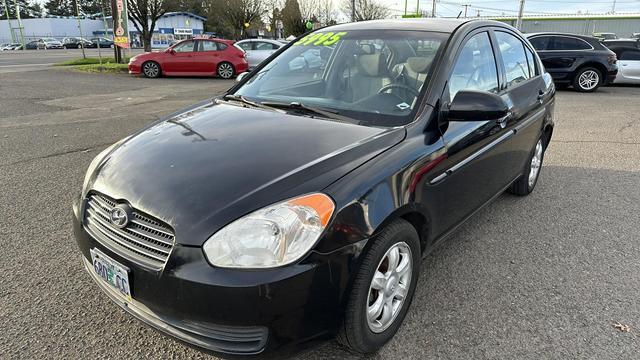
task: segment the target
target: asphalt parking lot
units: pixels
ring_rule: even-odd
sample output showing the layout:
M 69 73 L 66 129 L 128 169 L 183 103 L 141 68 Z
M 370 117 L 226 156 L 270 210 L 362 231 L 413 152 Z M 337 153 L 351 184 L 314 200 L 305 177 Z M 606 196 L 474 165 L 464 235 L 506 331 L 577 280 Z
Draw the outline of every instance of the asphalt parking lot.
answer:
M 634 359 L 640 354 L 640 180 L 640 87 L 606 87 L 591 95 L 562 90 L 557 94 L 556 128 L 536 191 L 526 199 L 504 195 L 473 217 L 456 235 L 424 260 L 414 301 L 399 334 L 373 359 L 506 359 Z M 84 272 L 71 229 L 71 202 L 79 193 L 86 168 L 93 157 L 105 147 L 159 117 L 225 90 L 233 83 L 217 79 L 144 79 L 121 75 L 98 75 L 46 68 L 40 71 L 0 73 L 0 330 L 0 358 L 206 358 L 210 357 L 161 335 L 139 323 L 106 298 Z M 358 359 L 330 341 L 299 356 L 306 359 Z M 615 329 L 616 322 L 630 326 L 629 333 Z

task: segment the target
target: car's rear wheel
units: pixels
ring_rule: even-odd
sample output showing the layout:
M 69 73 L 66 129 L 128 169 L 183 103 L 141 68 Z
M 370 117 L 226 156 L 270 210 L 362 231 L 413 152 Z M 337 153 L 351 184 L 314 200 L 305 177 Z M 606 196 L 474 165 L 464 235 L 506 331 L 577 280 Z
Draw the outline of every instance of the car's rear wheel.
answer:
M 419 237 L 414 227 L 405 220 L 397 219 L 388 225 L 372 239 L 373 243 L 365 255 L 354 281 L 345 312 L 344 319 L 337 340 L 357 353 L 374 353 L 393 337 L 399 328 L 407 312 L 414 293 L 418 278 L 421 255 Z
M 235 69 L 234 69 L 233 65 L 227 62 L 223 62 L 217 65 L 217 75 L 224 79 L 228 79 L 232 78 L 235 73 Z
M 592 92 L 602 85 L 602 75 L 598 69 L 591 67 L 586 67 L 579 70 L 574 78 L 573 83 L 574 89 L 580 92 Z
M 145 77 L 152 78 L 156 78 L 160 76 L 161 74 L 161 68 L 159 64 L 157 62 L 153 61 L 148 61 L 142 64 L 142 73 L 143 73 Z
M 531 193 L 537 183 L 542 167 L 544 156 L 545 147 L 544 138 L 542 137 L 537 141 L 526 165 L 522 176 L 515 182 L 511 186 L 507 191 L 513 194 L 520 196 L 525 196 Z

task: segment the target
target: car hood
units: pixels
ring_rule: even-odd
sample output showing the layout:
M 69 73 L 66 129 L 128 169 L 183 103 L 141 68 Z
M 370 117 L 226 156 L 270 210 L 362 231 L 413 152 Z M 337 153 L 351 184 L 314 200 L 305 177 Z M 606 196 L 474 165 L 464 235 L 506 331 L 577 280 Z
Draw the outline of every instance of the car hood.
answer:
M 188 245 L 202 245 L 208 237 L 228 223 L 254 210 L 291 197 L 323 189 L 361 164 L 401 141 L 405 135 L 405 128 L 382 129 L 238 106 L 225 103 L 215 104 L 210 103 L 156 123 L 127 139 L 102 160 L 92 178 L 90 188 L 117 199 L 129 202 L 131 206 L 160 219 L 173 227 L 177 243 Z

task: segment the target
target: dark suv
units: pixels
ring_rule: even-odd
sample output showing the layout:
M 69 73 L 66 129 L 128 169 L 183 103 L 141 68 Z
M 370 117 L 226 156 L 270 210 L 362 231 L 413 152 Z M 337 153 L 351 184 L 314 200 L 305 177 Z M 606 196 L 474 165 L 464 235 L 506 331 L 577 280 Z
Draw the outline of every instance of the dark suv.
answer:
M 556 33 L 535 33 L 525 35 L 539 55 L 546 69 L 552 76 L 555 82 L 560 85 L 572 85 L 575 90 L 582 92 L 592 92 L 602 85 L 613 82 L 618 72 L 616 54 L 601 44 L 596 38 L 580 35 Z

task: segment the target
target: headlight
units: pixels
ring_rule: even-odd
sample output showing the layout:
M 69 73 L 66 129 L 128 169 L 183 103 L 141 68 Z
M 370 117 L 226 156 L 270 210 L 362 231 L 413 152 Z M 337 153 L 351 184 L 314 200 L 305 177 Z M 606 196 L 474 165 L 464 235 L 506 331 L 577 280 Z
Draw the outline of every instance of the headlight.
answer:
M 203 249 L 206 257 L 211 264 L 215 266 L 231 268 L 268 268 L 289 264 L 299 259 L 309 251 L 315 244 L 330 220 L 335 208 L 333 201 L 327 195 L 320 193 L 314 193 L 285 201 L 263 208 L 247 215 L 229 224 L 209 238 L 205 243 Z

